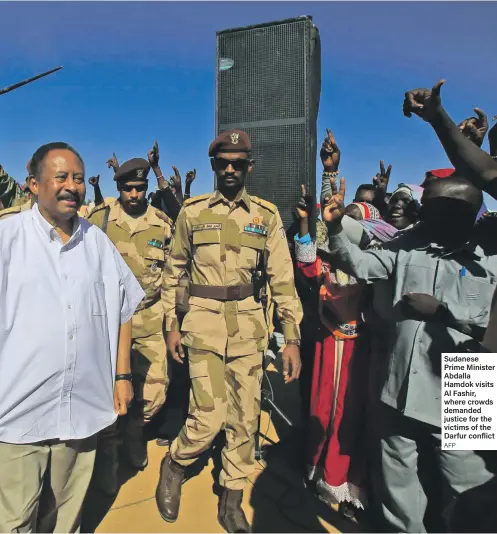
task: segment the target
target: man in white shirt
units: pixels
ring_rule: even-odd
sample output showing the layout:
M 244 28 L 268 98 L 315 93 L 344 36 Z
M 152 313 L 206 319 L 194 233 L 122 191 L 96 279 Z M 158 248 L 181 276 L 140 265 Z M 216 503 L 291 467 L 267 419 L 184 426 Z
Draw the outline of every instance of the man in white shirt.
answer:
M 21 532 L 34 531 L 79 532 L 81 509 L 92 474 L 95 455 L 96 434 L 126 413 L 133 396 L 130 369 L 131 317 L 145 294 L 110 240 L 98 228 L 76 215 L 85 197 L 84 163 L 78 153 L 66 143 L 51 143 L 40 148 L 33 156 L 34 192 L 39 202 L 31 209 L 0 223 L 0 392 L 0 532 Z M 41 514 L 38 509 L 42 489 L 53 494 L 53 506 Z

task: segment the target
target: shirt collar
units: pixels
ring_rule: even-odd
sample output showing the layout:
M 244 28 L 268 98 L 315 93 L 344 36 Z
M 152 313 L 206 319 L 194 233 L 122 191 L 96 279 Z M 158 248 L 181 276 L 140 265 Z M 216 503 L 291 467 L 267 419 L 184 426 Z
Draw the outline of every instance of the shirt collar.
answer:
M 31 210 L 30 209 L 33 219 L 43 233 L 51 241 L 59 239 L 60 241 L 60 237 L 53 226 L 43 217 L 39 210 L 38 203 L 35 203 Z M 80 235 L 81 231 L 81 223 L 80 218 L 78 214 L 76 214 L 74 219 L 73 230 L 70 240 L 71 242 L 75 239 Z
M 251 202 L 250 197 L 247 192 L 245 186 L 238 194 L 234 201 L 236 205 L 237 204 L 243 204 L 248 212 L 250 212 Z M 220 202 L 225 202 L 223 203 L 229 204 L 229 202 L 219 190 L 214 191 L 209 200 L 209 207 L 210 207 Z

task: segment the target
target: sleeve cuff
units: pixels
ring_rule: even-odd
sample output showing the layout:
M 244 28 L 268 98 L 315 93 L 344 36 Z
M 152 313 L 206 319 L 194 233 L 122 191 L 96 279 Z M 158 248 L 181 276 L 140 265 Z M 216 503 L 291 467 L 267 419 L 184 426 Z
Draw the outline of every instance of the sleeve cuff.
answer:
M 309 233 L 302 237 L 298 237 L 298 234 L 296 234 L 294 238 L 294 240 L 298 243 L 303 244 L 307 244 L 311 242 L 312 242 L 312 238 Z
M 176 317 L 173 317 L 169 319 L 166 316 L 165 328 L 167 333 L 168 332 L 180 332 L 179 323 Z
M 298 325 L 291 323 L 285 323 L 287 324 L 282 324 L 282 330 L 285 340 L 285 341 L 290 340 L 300 340 L 300 331 Z

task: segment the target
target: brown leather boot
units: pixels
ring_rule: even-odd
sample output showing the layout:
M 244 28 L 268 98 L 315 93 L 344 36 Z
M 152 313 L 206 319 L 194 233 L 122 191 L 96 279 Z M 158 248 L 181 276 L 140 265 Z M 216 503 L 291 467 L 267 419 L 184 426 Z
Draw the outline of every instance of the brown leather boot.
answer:
M 180 465 L 173 461 L 169 453 L 164 458 L 162 462 L 159 481 L 156 492 L 156 501 L 159 512 L 162 518 L 168 522 L 175 522 L 178 517 L 180 505 L 182 484 L 184 480 L 184 468 Z
M 218 520 L 222 527 L 229 533 L 249 533 L 252 531 L 241 506 L 243 497 L 243 490 L 232 490 L 224 488 L 219 507 Z

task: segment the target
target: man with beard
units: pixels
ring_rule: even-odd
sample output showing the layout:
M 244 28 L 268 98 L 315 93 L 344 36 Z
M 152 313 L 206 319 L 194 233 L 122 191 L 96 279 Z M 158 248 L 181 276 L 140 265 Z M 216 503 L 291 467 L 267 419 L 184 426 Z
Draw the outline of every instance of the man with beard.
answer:
M 285 383 L 298 379 L 300 372 L 300 334 L 301 306 L 295 290 L 293 268 L 284 229 L 277 207 L 268 202 L 248 194 L 244 186 L 247 173 L 253 169 L 250 140 L 245 132 L 234 130 L 222 133 L 209 147 L 212 168 L 217 178 L 217 191 L 186 200 L 177 220 L 173 246 L 166 270 L 166 288 L 164 295 L 168 351 L 177 362 L 183 363 L 183 345 L 188 347 L 188 360 L 192 385 L 188 419 L 162 463 L 156 499 L 160 514 L 165 521 L 174 522 L 178 516 L 185 469 L 210 447 L 217 434 L 224 429 L 226 434 L 226 444 L 222 452 L 222 470 L 219 482 L 223 488 L 218 517 L 221 525 L 229 532 L 250 532 L 250 528 L 241 506 L 244 488 L 255 469 L 255 439 L 260 406 L 263 354 L 267 347 L 267 326 L 260 298 L 261 285 L 256 273 L 263 271 L 267 274 L 272 297 L 280 320 L 286 344 L 282 354 Z M 189 310 L 180 327 L 175 312 L 176 289 L 185 270 L 191 274 Z
M 474 229 L 475 221 L 483 200 L 481 191 L 462 177 L 452 176 L 443 180 L 428 183 L 423 194 L 419 225 L 377 250 L 363 251 L 349 242 L 342 231 L 344 187 L 337 193 L 336 181 L 332 181 L 332 199 L 322 216 L 328 226 L 329 246 L 333 258 L 347 272 L 359 280 L 370 283 L 379 280 L 390 280 L 392 287 L 394 328 L 386 331 L 388 349 L 385 360 L 386 373 L 381 387 L 381 415 L 377 420 L 380 426 L 383 487 L 380 496 L 386 530 L 399 532 L 424 532 L 423 518 L 426 507 L 426 499 L 418 471 L 418 457 L 421 462 L 428 450 L 438 453 L 438 465 L 449 491 L 445 500 L 445 518 L 450 526 L 455 500 L 460 493 L 485 483 L 492 477 L 481 457 L 472 451 L 454 451 L 440 450 L 441 405 L 441 354 L 455 352 L 471 339 L 472 328 L 486 328 L 497 274 L 497 253 L 488 254 Z M 489 495 L 488 506 L 492 506 L 493 495 Z
M 126 413 L 133 396 L 130 369 L 131 318 L 144 293 L 113 245 L 102 232 L 76 214 L 85 197 L 85 170 L 81 156 L 67 143 L 52 143 L 39 148 L 32 158 L 33 190 L 38 202 L 32 208 L 0 223 L 0 386 L 2 393 L 0 400 L 0 532 L 79 532 L 82 505 L 93 472 L 96 442 L 95 435 Z M 51 496 L 41 511 L 39 506 L 41 498 L 47 491 Z
M 146 295 L 137 310 L 133 319 L 131 362 L 135 400 L 123 428 L 123 445 L 130 464 L 138 470 L 147 466 L 147 446 L 142 429 L 160 409 L 165 402 L 168 379 L 166 356 L 166 347 L 163 331 L 164 312 L 161 302 L 161 291 L 165 290 L 163 272 L 168 255 L 172 232 L 172 222 L 164 213 L 148 205 L 146 197 L 150 165 L 145 159 L 136 158 L 123 163 L 117 170 L 114 177 L 120 197 L 111 205 L 100 204 L 87 216 L 88 220 L 102 229 L 115 245 L 144 290 Z M 102 476 L 96 474 L 108 488 L 107 493 L 113 493 L 117 485 L 117 441 L 111 437 L 101 439 L 102 446 L 97 453 L 97 464 L 102 466 Z M 113 471 L 104 475 L 105 465 Z M 107 455 L 112 456 L 109 461 L 104 460 Z

